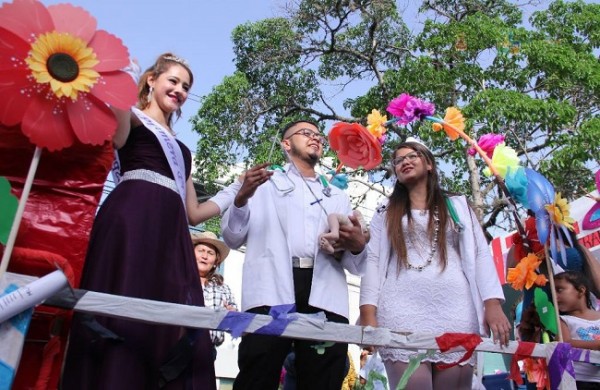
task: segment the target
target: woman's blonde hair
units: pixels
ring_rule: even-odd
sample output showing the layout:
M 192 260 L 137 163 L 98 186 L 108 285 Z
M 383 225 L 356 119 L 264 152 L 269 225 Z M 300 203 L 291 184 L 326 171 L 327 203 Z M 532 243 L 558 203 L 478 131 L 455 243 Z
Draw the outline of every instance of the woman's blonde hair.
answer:
M 150 87 L 148 84 L 148 79 L 151 75 L 155 79 L 159 77 L 162 73 L 166 72 L 169 68 L 175 64 L 182 66 L 188 73 L 190 77 L 190 88 L 193 83 L 193 74 L 187 62 L 171 53 L 164 53 L 159 56 L 154 64 L 145 71 L 141 76 L 138 85 L 138 102 L 137 107 L 142 110 L 146 108 L 150 103 L 148 97 L 150 93 Z M 177 118 L 178 120 L 181 116 L 181 110 L 179 107 L 176 112 Z M 168 123 L 171 127 L 173 123 L 173 115 L 171 114 Z

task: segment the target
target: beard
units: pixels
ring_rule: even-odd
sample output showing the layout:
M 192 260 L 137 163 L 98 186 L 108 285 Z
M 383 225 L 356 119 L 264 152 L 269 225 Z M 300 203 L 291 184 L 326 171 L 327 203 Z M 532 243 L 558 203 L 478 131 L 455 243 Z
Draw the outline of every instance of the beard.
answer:
M 318 162 L 320 157 L 318 153 L 316 151 L 312 150 L 311 151 L 307 153 L 303 153 L 293 144 L 291 144 L 290 155 L 295 157 L 305 162 L 314 167 Z

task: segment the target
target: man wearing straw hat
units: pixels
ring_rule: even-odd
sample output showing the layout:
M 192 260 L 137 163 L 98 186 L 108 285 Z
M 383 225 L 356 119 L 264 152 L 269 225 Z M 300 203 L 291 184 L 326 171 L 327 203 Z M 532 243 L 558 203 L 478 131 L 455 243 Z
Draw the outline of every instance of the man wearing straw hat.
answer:
M 329 322 L 348 323 L 349 310 L 348 293 L 345 270 L 357 275 L 362 274 L 366 257 L 365 241 L 360 224 L 354 216 L 348 196 L 341 190 L 332 186 L 314 170 L 322 154 L 325 141 L 315 122 L 303 120 L 290 123 L 283 128 L 281 145 L 290 162 L 280 170 L 268 171 L 256 167 L 249 170 L 233 204 L 222 218 L 223 239 L 233 249 L 246 244 L 242 288 L 242 310 L 267 315 L 273 306 L 294 304 L 298 313 L 313 313 L 324 312 Z M 237 390 L 258 389 L 262 390 L 277 389 L 282 364 L 291 347 L 292 340 L 273 336 L 249 334 L 243 337 L 239 348 L 238 363 L 240 371 L 233 386 Z M 340 389 L 345 373 L 347 344 L 337 343 L 324 348 L 321 342 L 309 340 L 293 340 L 296 357 L 296 370 L 299 389 Z M 333 247 L 345 249 L 339 260 L 319 249 L 319 234 L 328 229 L 327 216 L 332 213 L 347 214 L 352 224 L 340 226 L 340 238 Z

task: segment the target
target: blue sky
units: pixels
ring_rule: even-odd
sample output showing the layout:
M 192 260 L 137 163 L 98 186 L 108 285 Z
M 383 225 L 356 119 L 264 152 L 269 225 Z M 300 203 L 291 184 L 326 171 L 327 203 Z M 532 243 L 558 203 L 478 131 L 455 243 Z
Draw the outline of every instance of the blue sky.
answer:
M 244 23 L 282 15 L 286 0 L 169 0 L 165 1 L 149 0 L 40 0 L 43 4 L 48 5 L 68 2 L 85 9 L 97 19 L 99 29 L 105 30 L 119 37 L 128 48 L 131 56 L 137 59 L 143 69 L 151 65 L 159 54 L 166 52 L 172 52 L 185 59 L 190 63 L 195 79 L 191 92 L 195 95 L 204 96 L 226 76 L 234 72 L 231 32 L 237 26 Z M 196 150 L 198 135 L 192 131 L 189 120 L 198 110 L 199 104 L 189 99 L 184 106 L 182 118 L 174 126 L 178 138 L 188 146 L 192 151 Z M 413 14 L 419 2 L 404 0 L 397 0 L 399 9 L 409 8 Z M 370 83 L 354 86 L 356 95 L 361 94 L 366 90 Z M 341 97 L 332 93 L 331 99 L 339 103 L 340 109 L 342 98 L 349 96 L 346 90 Z M 415 21 L 414 17 L 405 19 Z
M 160 53 L 171 52 L 189 61 L 196 81 L 191 91 L 194 95 L 193 99 L 207 94 L 227 76 L 234 72 L 231 32 L 238 25 L 256 20 L 283 15 L 283 6 L 288 0 L 169 0 L 165 1 L 151 0 L 71 0 L 70 3 L 85 9 L 97 19 L 99 28 L 107 31 L 119 37 L 129 49 L 131 56 L 137 59 L 143 69 L 151 65 Z M 190 117 L 196 113 L 199 107 L 197 102 L 189 100 L 183 108 L 183 116 L 174 126 L 179 138 L 192 150 L 196 150 L 198 135 L 191 131 Z M 421 2 L 413 0 L 397 0 L 398 9 L 403 10 L 404 18 L 413 32 L 419 30 L 425 17 L 416 13 L 416 9 Z M 343 98 L 362 94 L 372 83 L 364 82 L 353 86 L 339 95 L 332 91 L 329 101 L 334 101 L 337 109 L 340 109 Z M 40 0 L 46 5 L 68 2 L 64 0 Z M 537 8 L 546 8 L 550 1 L 542 0 Z M 600 0 L 591 0 L 593 4 Z M 530 6 L 528 12 L 534 8 Z
M 231 32 L 238 25 L 246 22 L 281 15 L 279 0 L 170 0 L 166 1 L 146 0 L 73 0 L 68 3 L 84 8 L 97 19 L 98 29 L 102 29 L 119 37 L 128 48 L 131 56 L 137 59 L 143 69 L 151 65 L 159 54 L 170 51 L 185 59 L 190 63 L 195 79 L 191 93 L 202 96 L 208 94 L 212 88 L 220 83 L 223 77 L 234 72 Z M 178 136 L 190 149 L 195 150 L 198 138 L 197 134 L 192 132 L 189 118 L 194 115 L 199 107 L 198 103 L 188 99 L 183 108 L 183 117 L 174 125 Z M 65 0 L 40 0 L 46 5 L 65 3 Z

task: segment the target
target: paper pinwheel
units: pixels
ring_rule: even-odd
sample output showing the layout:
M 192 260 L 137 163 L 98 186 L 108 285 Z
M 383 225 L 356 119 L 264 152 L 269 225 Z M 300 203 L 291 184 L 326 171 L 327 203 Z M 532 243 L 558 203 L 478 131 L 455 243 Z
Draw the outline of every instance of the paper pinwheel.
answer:
M 582 228 L 588 230 L 600 228 L 600 202 L 596 198 L 596 202 L 585 215 L 582 224 Z M 596 188 L 600 193 L 600 170 L 598 170 L 595 175 Z
M 525 168 L 526 175 L 528 183 L 527 189 L 527 193 L 529 208 L 534 212 L 536 220 L 536 226 L 540 243 L 545 244 L 550 243 L 550 249 L 553 261 L 555 261 L 560 258 L 566 259 L 565 246 L 563 236 L 567 238 L 570 246 L 573 246 L 570 235 L 568 230 L 573 228 L 572 223 L 575 221 L 570 217 L 569 206 L 566 200 L 561 197 L 560 193 L 556 194 L 553 186 L 544 176 L 531 169 Z M 559 251 L 561 252 L 561 257 L 557 256 Z M 563 234 L 559 233 L 562 229 Z
M 84 9 L 68 4 L 59 4 L 46 7 L 36 0 L 15 0 L 0 6 L 0 122 L 7 126 L 21 125 L 21 130 L 36 146 L 53 150 L 58 150 L 70 146 L 77 140 L 83 143 L 98 145 L 110 139 L 116 130 L 117 122 L 108 105 L 125 110 L 129 109 L 136 101 L 136 87 L 130 76 L 120 70 L 129 64 L 128 51 L 121 40 L 105 31 L 96 29 L 96 20 Z

